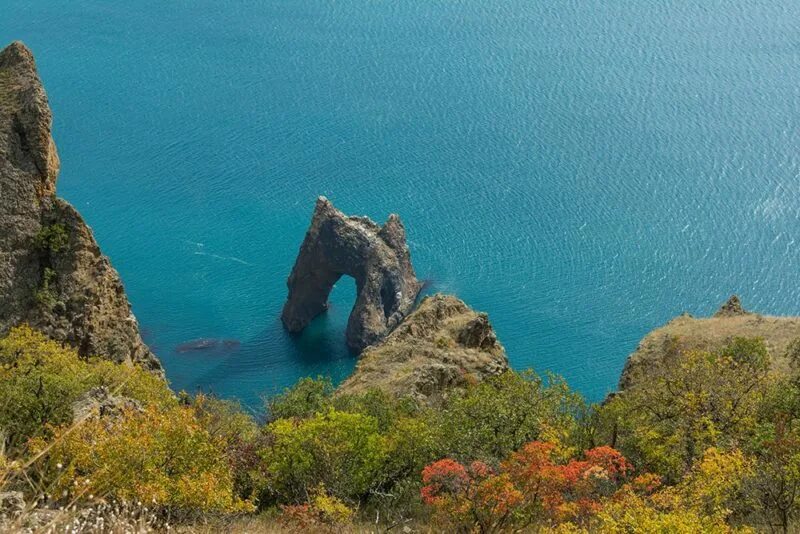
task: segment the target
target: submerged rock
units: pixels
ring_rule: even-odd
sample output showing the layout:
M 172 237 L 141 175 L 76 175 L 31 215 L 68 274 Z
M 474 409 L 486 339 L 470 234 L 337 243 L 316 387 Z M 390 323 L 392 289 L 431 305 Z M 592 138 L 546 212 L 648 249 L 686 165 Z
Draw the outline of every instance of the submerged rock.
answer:
M 423 403 L 434 404 L 451 390 L 506 371 L 508 363 L 504 349 L 497 339 L 486 313 L 477 313 L 456 297 L 438 294 L 425 298 L 415 310 L 392 332 L 380 343 L 365 350 L 353 374 L 338 389 L 338 394 L 362 393 L 372 388 L 378 388 L 398 397 L 409 396 Z
M 137 362 L 160 373 L 162 366 L 142 341 L 119 276 L 99 248 L 90 229 L 72 205 L 55 196 L 59 160 L 51 134 L 52 115 L 31 53 L 21 42 L 14 42 L 0 52 L 0 336 L 19 323 L 28 323 L 54 339 L 70 344 L 83 356 L 96 355 L 120 362 Z
M 347 344 L 353 350 L 359 352 L 369 345 L 377 342 L 399 324 L 412 308 L 421 287 L 412 267 L 404 228 L 398 216 L 391 214 L 383 227 L 365 217 L 347 216 L 338 210 L 325 197 L 319 197 L 310 225 L 287 283 L 289 292 L 281 317 L 284 326 L 291 332 L 300 332 L 318 315 L 328 309 L 328 294 L 342 275 L 348 275 L 356 279 L 357 297 L 349 318 L 346 333 Z
M 233 339 L 203 338 L 199 338 L 182 343 L 175 347 L 176 352 L 181 353 L 200 351 L 222 350 L 227 352 L 236 350 L 240 347 L 241 343 L 240 341 Z

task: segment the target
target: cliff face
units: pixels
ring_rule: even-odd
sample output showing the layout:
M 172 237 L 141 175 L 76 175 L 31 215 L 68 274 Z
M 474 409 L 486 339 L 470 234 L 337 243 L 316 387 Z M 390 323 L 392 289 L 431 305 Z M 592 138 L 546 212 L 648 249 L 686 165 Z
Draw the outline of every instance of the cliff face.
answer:
M 497 339 L 486 314 L 473 311 L 462 301 L 452 296 L 435 295 L 426 298 L 404 321 L 379 344 L 367 348 L 362 355 L 353 374 L 339 388 L 338 393 L 360 393 L 372 388 L 378 388 L 396 396 L 410 396 L 423 403 L 434 404 L 450 389 L 463 386 L 503 372 L 509 368 L 504 349 Z
M 59 160 L 51 134 L 51 112 L 31 52 L 21 43 L 15 42 L 0 52 L 0 230 L 0 335 L 15 325 L 26 322 L 55 339 L 69 343 L 83 355 L 97 355 L 119 362 L 137 362 L 157 371 L 161 370 L 160 363 L 143 343 L 119 276 L 99 249 L 90 229 L 71 205 L 55 196 Z
M 619 389 L 624 390 L 636 383 L 645 383 L 648 378 L 648 370 L 655 365 L 686 350 L 718 350 L 736 337 L 763 338 L 770 354 L 773 367 L 777 372 L 788 371 L 787 352 L 791 343 L 800 338 L 800 317 L 780 317 L 764 316 L 745 311 L 738 297 L 732 296 L 711 318 L 695 318 L 685 314 L 675 318 L 665 325 L 651 332 L 643 338 L 636 350 L 628 357 L 619 384 Z
M 324 197 L 319 197 L 310 225 L 287 283 L 289 292 L 281 317 L 284 325 L 291 332 L 300 332 L 318 315 L 327 309 L 327 300 L 332 287 L 341 276 L 348 275 L 356 279 L 357 297 L 349 318 L 346 333 L 348 347 L 357 352 L 378 341 L 399 324 L 412 308 L 421 287 L 412 267 L 404 228 L 398 216 L 392 214 L 382 227 L 365 217 L 347 216 L 338 210 Z

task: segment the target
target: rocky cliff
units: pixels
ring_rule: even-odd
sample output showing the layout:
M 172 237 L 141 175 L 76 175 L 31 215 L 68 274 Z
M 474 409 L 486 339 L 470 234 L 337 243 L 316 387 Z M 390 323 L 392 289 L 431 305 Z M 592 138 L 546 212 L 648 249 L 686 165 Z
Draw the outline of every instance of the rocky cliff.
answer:
M 679 316 L 644 337 L 634 352 L 629 356 L 620 379 L 619 389 L 623 390 L 634 384 L 647 380 L 648 370 L 656 364 L 685 350 L 715 350 L 721 348 L 735 337 L 763 338 L 770 354 L 773 368 L 778 371 L 788 371 L 788 363 L 787 352 L 791 343 L 800 338 L 800 317 L 781 317 L 765 316 L 749 312 L 744 309 L 738 297 L 734 295 L 710 318 L 695 318 L 687 314 Z
M 456 297 L 444 295 L 433 295 L 425 298 L 409 316 L 379 344 L 369 347 L 364 351 L 354 372 L 339 388 L 338 393 L 360 393 L 372 388 L 379 388 L 395 396 L 410 396 L 423 403 L 434 404 L 450 389 L 462 386 L 508 370 L 508 363 L 504 349 L 498 340 L 485 313 L 477 313 Z
M 119 276 L 99 249 L 90 229 L 71 205 L 55 196 L 59 160 L 51 134 L 51 111 L 31 53 L 21 42 L 15 42 L 0 52 L 0 230 L 0 335 L 16 324 L 26 322 L 53 338 L 75 346 L 81 355 L 96 355 L 120 362 L 137 362 L 157 371 L 162 370 L 159 362 L 143 343 Z
M 383 227 L 364 217 L 348 216 L 339 211 L 323 196 L 317 200 L 310 225 L 287 283 L 288 297 L 282 312 L 282 322 L 290 332 L 299 332 L 328 307 L 327 299 L 333 286 L 341 276 L 348 275 L 356 279 L 357 297 L 348 321 L 346 336 L 348 347 L 357 352 L 378 341 L 399 324 L 412 308 L 421 287 L 412 267 L 404 228 L 398 216 L 391 214 Z

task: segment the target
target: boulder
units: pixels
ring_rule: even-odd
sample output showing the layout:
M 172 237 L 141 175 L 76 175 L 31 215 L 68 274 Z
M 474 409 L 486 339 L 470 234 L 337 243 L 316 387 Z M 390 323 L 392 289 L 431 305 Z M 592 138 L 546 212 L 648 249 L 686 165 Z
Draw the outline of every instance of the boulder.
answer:
M 100 386 L 91 389 L 74 402 L 72 406 L 73 412 L 73 420 L 80 421 L 94 417 L 114 419 L 123 414 L 123 412 L 131 410 L 136 411 L 142 411 L 142 406 L 139 401 L 126 397 L 112 394 L 106 386 Z

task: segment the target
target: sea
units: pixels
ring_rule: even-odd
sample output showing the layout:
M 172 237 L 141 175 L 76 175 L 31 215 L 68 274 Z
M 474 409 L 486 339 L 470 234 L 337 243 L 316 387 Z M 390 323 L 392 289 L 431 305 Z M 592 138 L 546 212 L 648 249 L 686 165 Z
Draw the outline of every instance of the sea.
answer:
M 161 359 L 174 388 L 235 398 L 258 413 L 265 398 L 307 376 L 347 377 L 358 359 L 345 348 L 344 330 L 355 293 L 354 281 L 343 277 L 332 292 L 330 309 L 297 337 L 285 333 L 279 318 L 289 275 L 318 195 L 325 195 L 341 210 L 382 221 L 395 212 L 404 222 L 417 275 L 431 282 L 429 291 L 455 294 L 489 316 L 514 368 L 556 373 L 592 402 L 614 389 L 626 358 L 646 333 L 684 311 L 707 316 L 735 292 L 747 308 L 765 314 L 800 314 L 800 2 L 788 0 L 481 0 L 0 0 L 0 46 L 22 39 L 33 51 L 54 112 L 54 135 L 63 164 L 57 191 L 80 210 L 123 280 L 146 341 Z M 231 340 L 210 351 L 179 351 L 180 344 L 200 339 Z

